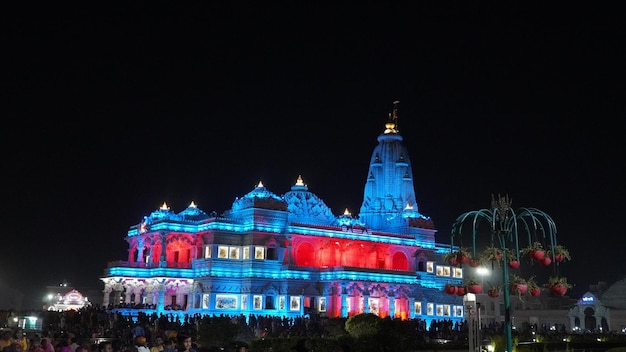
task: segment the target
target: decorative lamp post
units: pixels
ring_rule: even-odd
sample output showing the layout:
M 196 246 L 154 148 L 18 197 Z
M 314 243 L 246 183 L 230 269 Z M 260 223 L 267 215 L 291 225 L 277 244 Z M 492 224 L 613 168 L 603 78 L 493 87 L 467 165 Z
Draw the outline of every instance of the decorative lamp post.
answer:
M 550 250 L 541 255 L 541 259 L 552 257 L 555 271 L 559 263 L 555 261 L 555 251 L 563 246 L 557 246 L 556 239 L 556 227 L 554 222 L 548 214 L 535 208 L 522 208 L 516 211 L 511 208 L 511 201 L 508 196 L 500 196 L 496 197 L 492 195 L 491 209 L 484 209 L 466 212 L 458 217 L 453 224 L 451 234 L 451 243 L 453 248 L 455 238 L 462 239 L 462 234 L 471 232 L 472 240 L 471 256 L 478 259 L 476 242 L 478 235 L 485 234 L 490 236 L 490 246 L 485 251 L 487 258 L 493 262 L 498 262 L 502 272 L 502 282 L 505 313 L 505 325 L 506 351 L 512 352 L 512 345 L 510 299 L 509 258 L 519 260 L 521 253 L 528 253 L 530 257 L 535 252 L 530 249 L 535 248 L 540 244 L 548 245 Z M 526 235 L 528 246 L 520 249 L 520 240 L 525 241 L 519 235 Z M 479 232 L 479 225 L 489 224 L 489 232 Z M 494 250 L 498 255 L 494 257 Z

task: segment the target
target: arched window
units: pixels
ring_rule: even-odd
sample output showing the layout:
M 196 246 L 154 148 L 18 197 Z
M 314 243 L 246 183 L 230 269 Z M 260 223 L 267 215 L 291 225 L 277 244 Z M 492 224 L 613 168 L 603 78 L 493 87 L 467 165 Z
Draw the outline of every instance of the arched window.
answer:
M 392 269 L 397 270 L 408 270 L 408 260 L 406 256 L 403 252 L 396 252 L 393 257 L 392 262 Z
M 303 243 L 297 247 L 295 255 L 295 261 L 296 265 L 301 266 L 315 266 L 315 254 L 314 249 L 312 245 L 308 243 Z

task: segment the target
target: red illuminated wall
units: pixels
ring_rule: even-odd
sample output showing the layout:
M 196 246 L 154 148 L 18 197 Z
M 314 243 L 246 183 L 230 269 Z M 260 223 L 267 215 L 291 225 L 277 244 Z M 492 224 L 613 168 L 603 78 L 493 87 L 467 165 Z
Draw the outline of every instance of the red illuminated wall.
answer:
M 294 246 L 293 250 L 294 264 L 300 266 L 325 267 L 346 266 L 379 269 L 408 270 L 412 269 L 404 248 L 400 246 L 342 239 L 321 239 L 309 236 L 299 236 L 294 239 Z

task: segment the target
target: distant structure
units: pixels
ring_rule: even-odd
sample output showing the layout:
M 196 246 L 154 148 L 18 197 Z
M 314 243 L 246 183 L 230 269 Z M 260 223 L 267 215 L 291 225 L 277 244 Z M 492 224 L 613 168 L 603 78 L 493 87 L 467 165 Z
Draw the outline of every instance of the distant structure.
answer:
M 318 196 L 311 192 L 300 175 L 289 192 L 278 197 L 260 182 L 248 193 L 234 201 L 230 209 L 219 215 L 208 215 L 193 203 L 177 214 L 165 204 L 128 230 L 129 254 L 127 260 L 110 263 L 102 280 L 104 284 L 103 305 L 114 311 L 135 315 L 139 311 L 178 314 L 270 315 L 292 317 L 316 314 L 331 317 L 346 317 L 365 312 L 402 319 L 421 318 L 428 322 L 445 319 L 460 322 L 464 320 L 463 297 L 445 294 L 443 290 L 446 283 L 461 284 L 464 269 L 444 264 L 443 253 L 450 253 L 450 245 L 435 243 L 436 229 L 431 219 L 418 211 L 411 162 L 398 129 L 398 102 L 395 103 L 373 152 L 365 181 L 364 197 L 359 216 L 353 216 L 348 209 L 336 216 Z
M 50 311 L 64 311 L 73 310 L 78 311 L 79 309 L 91 306 L 91 302 L 85 297 L 76 289 L 72 289 L 64 295 L 58 295 L 55 303 L 49 306 L 48 309 Z

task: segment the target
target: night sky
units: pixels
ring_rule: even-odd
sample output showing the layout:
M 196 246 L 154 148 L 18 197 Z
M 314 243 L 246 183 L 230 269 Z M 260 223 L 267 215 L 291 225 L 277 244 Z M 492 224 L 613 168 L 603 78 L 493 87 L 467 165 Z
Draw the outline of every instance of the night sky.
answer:
M 23 308 L 40 307 L 46 286 L 66 281 L 80 290 L 103 289 L 100 279 L 109 261 L 127 259 L 126 231 L 165 202 L 177 213 L 194 201 L 205 213 L 227 211 L 235 198 L 251 191 L 259 181 L 276 194 L 286 193 L 299 175 L 337 216 L 346 208 L 358 215 L 371 154 L 394 100 L 399 100 L 399 128 L 412 161 L 419 211 L 433 219 L 441 242 L 449 242 L 452 223 L 463 212 L 490 207 L 491 194 L 509 194 L 515 207 L 535 207 L 548 213 L 556 223 L 558 241 L 570 249 L 573 260 L 560 268 L 573 284 L 572 295 L 581 294 L 598 281 L 614 282 L 624 277 L 624 149 L 625 84 L 624 21 L 620 12 L 604 4 L 582 8 L 479 3 L 471 6 L 413 1 L 321 4 L 314 2 L 177 2 L 156 1 L 123 3 L 26 3 L 3 10 L 2 139 L 2 240 L 0 262 L 0 309 L 23 293 Z

